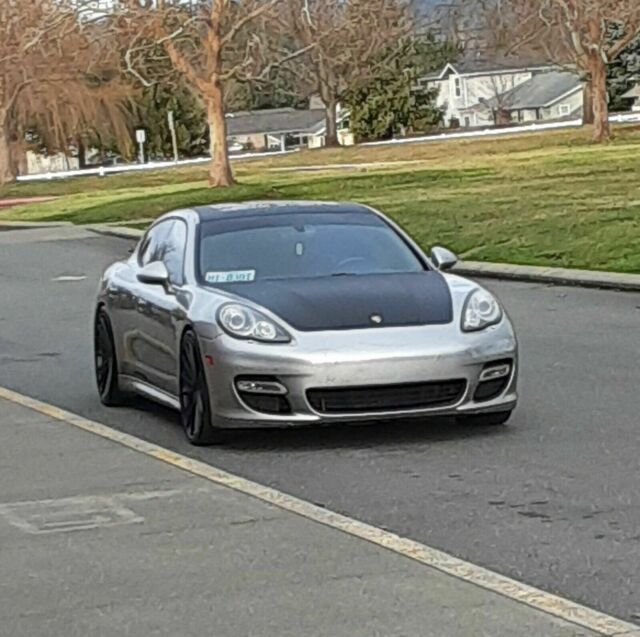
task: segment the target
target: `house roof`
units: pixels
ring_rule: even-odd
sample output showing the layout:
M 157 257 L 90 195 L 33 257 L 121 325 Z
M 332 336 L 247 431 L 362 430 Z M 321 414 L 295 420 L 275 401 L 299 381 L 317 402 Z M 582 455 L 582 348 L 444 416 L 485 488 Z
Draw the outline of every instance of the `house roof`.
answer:
M 227 114 L 226 118 L 227 124 L 227 135 L 232 136 L 260 134 L 312 133 L 324 120 L 325 114 L 323 109 L 298 110 L 291 108 L 278 108 L 253 111 L 243 111 Z
M 479 59 L 472 59 L 448 64 L 442 68 L 427 75 L 420 79 L 424 81 L 431 81 L 443 79 L 450 73 L 455 73 L 462 76 L 483 75 L 495 75 L 520 71 L 543 70 L 554 68 L 554 65 L 529 62 L 519 59 L 515 59 L 502 61 Z
M 550 71 L 534 75 L 530 80 L 517 86 L 499 97 L 495 97 L 473 107 L 482 106 L 492 108 L 501 107 L 508 110 L 517 110 L 549 107 L 564 98 L 582 89 L 582 85 L 578 75 L 567 71 Z
M 622 98 L 629 99 L 640 98 L 640 84 L 637 84 L 631 89 L 622 95 Z
M 322 120 L 318 122 L 318 124 L 311 128 L 309 132 L 310 134 L 323 136 L 326 132 L 326 120 L 324 116 L 323 116 Z M 339 109 L 336 120 L 336 124 L 340 124 L 351 115 L 349 109 Z

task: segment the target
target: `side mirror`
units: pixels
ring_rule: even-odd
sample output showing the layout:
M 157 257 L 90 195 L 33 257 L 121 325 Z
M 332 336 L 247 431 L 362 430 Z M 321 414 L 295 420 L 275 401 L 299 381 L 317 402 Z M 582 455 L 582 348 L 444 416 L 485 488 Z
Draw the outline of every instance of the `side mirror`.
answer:
M 153 285 L 161 285 L 166 288 L 169 286 L 169 273 L 164 263 L 160 261 L 156 261 L 145 265 L 140 271 L 137 276 L 138 280 L 143 283 Z
M 432 248 L 431 253 L 431 259 L 437 270 L 442 271 L 453 268 L 458 263 L 458 257 L 453 252 L 443 247 L 437 246 Z

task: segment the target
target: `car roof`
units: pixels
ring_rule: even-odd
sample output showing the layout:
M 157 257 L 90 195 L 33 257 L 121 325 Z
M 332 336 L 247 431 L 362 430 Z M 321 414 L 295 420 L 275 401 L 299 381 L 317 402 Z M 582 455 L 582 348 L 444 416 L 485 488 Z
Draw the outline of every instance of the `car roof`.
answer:
M 205 221 L 223 218 L 226 215 L 233 215 L 234 217 L 253 216 L 264 214 L 269 216 L 283 214 L 304 214 L 331 213 L 336 214 L 355 213 L 376 214 L 365 205 L 353 203 L 310 201 L 252 201 L 247 202 L 209 205 L 192 208 L 198 214 L 201 221 Z

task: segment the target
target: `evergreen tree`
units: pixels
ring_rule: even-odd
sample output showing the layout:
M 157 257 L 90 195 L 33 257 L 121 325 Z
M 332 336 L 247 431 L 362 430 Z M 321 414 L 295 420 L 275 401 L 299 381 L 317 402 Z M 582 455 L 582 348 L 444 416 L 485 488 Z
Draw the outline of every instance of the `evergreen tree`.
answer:
M 207 118 L 203 108 L 187 89 L 183 87 L 162 83 L 158 83 L 144 89 L 137 105 L 137 127 L 144 128 L 147 133 L 146 149 L 149 157 L 153 159 L 173 159 L 173 148 L 167 113 L 173 110 L 179 157 L 184 158 L 208 155 L 209 149 Z
M 385 56 L 385 62 L 370 79 L 361 82 L 350 91 L 345 104 L 350 110 L 350 126 L 357 139 L 386 139 L 394 135 L 427 130 L 441 123 L 443 113 L 435 106 L 439 89 L 428 89 L 420 85 L 419 81 L 421 77 L 455 59 L 459 51 L 448 42 L 439 42 L 431 34 L 406 41 L 393 57 Z
M 613 63 L 609 64 L 608 85 L 611 111 L 629 110 L 629 105 L 628 101 L 622 99 L 622 95 L 634 86 L 634 84 L 640 81 L 640 36 L 628 46 Z

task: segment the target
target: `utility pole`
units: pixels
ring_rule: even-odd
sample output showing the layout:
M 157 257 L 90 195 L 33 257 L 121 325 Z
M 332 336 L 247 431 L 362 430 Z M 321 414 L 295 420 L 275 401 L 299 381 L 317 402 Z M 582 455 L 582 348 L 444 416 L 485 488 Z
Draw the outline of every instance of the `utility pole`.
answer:
M 174 161 L 177 165 L 179 158 L 178 153 L 176 132 L 175 127 L 174 115 L 172 109 L 167 112 L 168 125 L 171 133 Z

